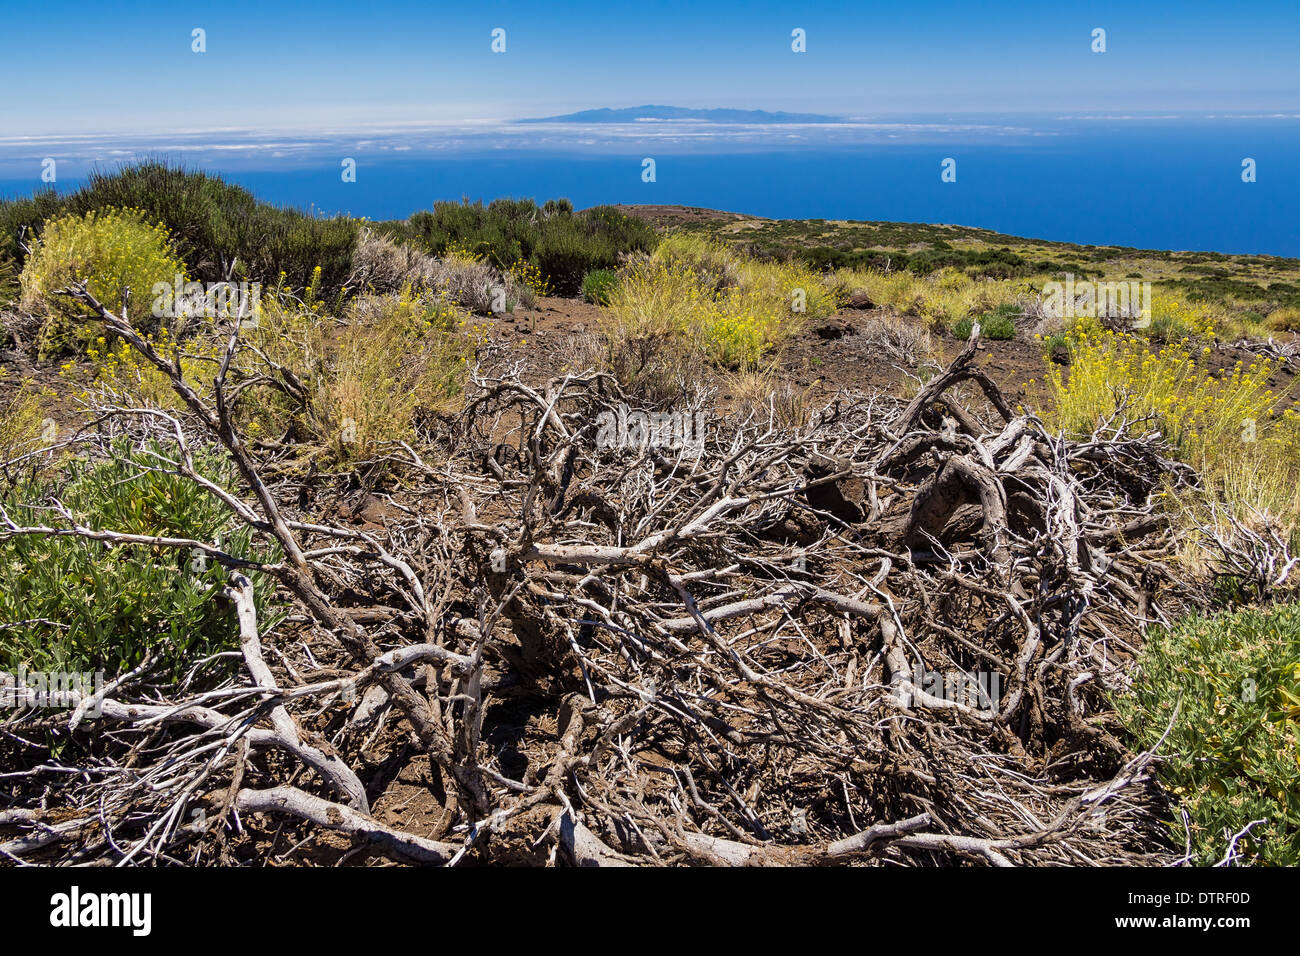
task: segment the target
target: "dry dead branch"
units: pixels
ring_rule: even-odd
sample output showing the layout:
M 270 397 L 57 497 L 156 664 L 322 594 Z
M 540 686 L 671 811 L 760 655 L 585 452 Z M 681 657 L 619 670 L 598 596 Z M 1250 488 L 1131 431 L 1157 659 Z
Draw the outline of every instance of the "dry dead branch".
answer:
M 642 409 L 607 376 L 586 373 L 532 388 L 514 375 L 475 378 L 456 427 L 433 453 L 393 448 L 404 472 L 380 531 L 328 523 L 247 447 L 232 424 L 228 380 L 256 361 L 233 330 L 208 403 L 130 325 L 80 289 L 72 292 L 172 380 L 188 411 L 160 427 L 178 448 L 174 467 L 198 482 L 187 448 L 216 443 L 235 463 L 245 487 L 225 500 L 232 514 L 285 557 L 251 569 L 210 542 L 151 539 L 156 548 L 199 548 L 231 569 L 227 595 L 240 626 L 241 677 L 212 688 L 154 687 L 142 676 L 116 684 L 58 759 L 43 749 L 42 729 L 68 734 L 66 713 L 21 709 L 5 726 L 4 855 L 20 862 L 248 862 L 341 834 L 357 853 L 415 863 L 707 864 L 1099 864 L 1163 862 L 1177 855 L 1162 843 L 1144 767 L 1114 736 L 1106 693 L 1123 682 L 1141 628 L 1165 616 L 1161 583 L 1170 534 L 1153 503 L 1160 481 L 1183 472 L 1122 422 L 1085 441 L 1068 440 L 1013 412 L 974 360 L 977 338 L 909 404 L 847 394 L 796 428 L 766 416 L 705 418 L 700 445 L 671 441 L 662 409 Z M 436 811 L 420 825 L 400 823 L 387 799 L 394 772 L 420 761 Z M 294 614 L 269 634 L 252 609 L 249 573 L 271 575 Z M 67 523 L 25 528 L 6 518 L 1 535 L 60 533 L 129 540 Z M 612 445 L 600 429 L 644 410 L 648 429 L 623 429 Z M 965 408 L 950 391 L 973 381 L 988 406 Z

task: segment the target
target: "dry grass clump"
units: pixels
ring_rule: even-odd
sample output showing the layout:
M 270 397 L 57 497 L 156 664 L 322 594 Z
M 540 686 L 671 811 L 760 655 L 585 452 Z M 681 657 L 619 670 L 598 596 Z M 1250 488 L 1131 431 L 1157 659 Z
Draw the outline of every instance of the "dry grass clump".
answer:
M 949 329 L 962 319 L 986 313 L 1000 306 L 1016 303 L 1025 296 L 1027 289 L 1024 283 L 1007 280 L 973 279 L 958 269 L 946 268 L 926 276 L 919 276 L 907 271 L 891 271 L 838 269 L 830 275 L 829 281 L 847 292 L 864 292 L 873 302 L 901 315 L 917 317 L 933 328 Z
M 655 345 L 655 351 L 697 356 L 704 362 L 730 370 L 753 371 L 769 360 L 810 321 L 834 314 L 840 303 L 837 291 L 818 275 L 794 263 L 761 262 L 746 257 L 724 245 L 698 236 L 678 234 L 665 238 L 652 254 L 629 257 L 620 271 L 618 285 L 610 291 L 604 330 L 611 352 L 629 346 L 638 354 L 617 362 L 635 369 L 642 366 L 646 346 L 653 339 L 674 339 L 673 345 Z
M 562 367 L 564 371 L 600 370 L 613 375 L 627 392 L 652 406 L 665 407 L 680 402 L 708 377 L 707 363 L 702 353 L 689 347 L 687 340 L 663 330 L 647 329 L 637 333 L 618 327 L 576 335 L 569 341 Z
M 408 285 L 425 288 L 432 287 L 434 276 L 434 259 L 411 245 L 397 242 L 368 228 L 360 233 L 353 256 L 353 269 L 346 283 L 349 287 L 379 294 L 395 293 Z
M 1277 308 L 1266 316 L 1266 328 L 1276 331 L 1296 332 L 1300 331 L 1300 308 L 1293 307 Z
M 531 309 L 535 304 L 536 294 L 533 288 L 513 272 L 503 274 L 482 257 L 453 248 L 440 258 L 432 257 L 407 244 L 403 244 L 367 229 L 360 235 L 353 258 L 353 271 L 347 283 L 353 288 L 380 295 L 398 293 L 408 287 L 418 291 L 427 290 L 443 293 L 453 302 L 477 314 L 512 312 L 520 305 Z
M 726 377 L 726 387 L 731 398 L 733 409 L 743 417 L 770 420 L 784 428 L 795 429 L 809 425 L 816 413 L 807 388 L 793 381 L 775 367 L 769 366 L 762 369 L 732 373 Z
M 890 360 L 914 368 L 929 360 L 935 351 L 933 336 L 925 325 L 890 312 L 880 312 L 869 317 L 860 327 L 858 333 L 868 348 L 878 352 Z
M 0 366 L 0 461 L 11 461 L 37 449 L 42 443 L 42 438 L 50 419 L 46 418 L 45 403 L 49 396 L 49 391 L 39 386 L 31 378 L 18 378 Z
M 260 322 L 242 332 L 251 354 L 237 368 L 248 382 L 235 412 L 249 437 L 276 442 L 284 434 L 307 453 L 345 463 L 371 459 L 397 443 L 414 441 L 424 417 L 445 410 L 461 394 L 478 343 L 467 313 L 444 294 L 407 287 L 394 294 L 367 293 L 354 298 L 338 317 L 323 315 L 289 297 L 264 300 Z
M 465 328 L 466 316 L 444 296 L 406 291 L 395 296 L 364 295 L 353 301 L 345 317 L 347 327 L 339 332 L 315 382 L 311 419 L 316 432 L 340 460 L 365 460 L 380 452 L 384 446 L 412 438 L 420 415 L 445 410 L 463 390 L 473 343 Z

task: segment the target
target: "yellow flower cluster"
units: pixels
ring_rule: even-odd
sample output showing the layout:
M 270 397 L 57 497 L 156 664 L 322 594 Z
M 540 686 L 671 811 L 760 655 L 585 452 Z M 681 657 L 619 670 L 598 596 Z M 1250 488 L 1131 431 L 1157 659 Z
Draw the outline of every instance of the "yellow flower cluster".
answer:
M 1130 421 L 1150 416 L 1166 438 L 1186 459 L 1199 466 L 1215 456 L 1231 453 L 1234 447 L 1259 440 L 1272 420 L 1278 399 L 1266 385 L 1273 369 L 1267 358 L 1216 372 L 1201 362 L 1210 353 L 1204 348 L 1193 349 L 1191 335 L 1152 351 L 1152 345 L 1134 333 L 1113 331 L 1080 323 L 1065 334 L 1071 357 L 1068 371 L 1053 364 L 1046 378 L 1054 400 L 1056 422 L 1067 431 L 1085 435 L 1123 409 Z
M 1158 291 L 1152 294 L 1150 323 L 1145 330 L 1149 336 L 1159 341 L 1180 341 L 1185 339 L 1197 342 L 1212 341 L 1216 336 L 1221 320 L 1215 309 L 1208 304 L 1190 302 L 1173 293 Z
M 131 315 L 147 315 L 154 285 L 161 283 L 171 288 L 179 275 L 182 281 L 189 279 L 183 262 L 174 256 L 166 227 L 151 222 L 141 209 L 107 207 L 81 216 L 69 215 L 46 222 L 21 275 L 24 308 L 49 314 L 40 335 L 39 350 L 44 356 L 82 350 L 94 336 L 97 323 L 89 320 L 89 309 L 56 291 L 82 281 L 96 299 L 114 312 L 121 308 L 125 291 L 129 290 Z
M 530 264 L 522 259 L 512 264 L 508 272 L 516 281 L 532 290 L 536 296 L 549 296 L 552 292 L 551 285 L 538 266 Z
M 102 397 L 137 406 L 176 410 L 183 406 L 175 392 L 169 378 L 126 340 L 117 340 L 110 344 L 101 335 L 87 351 L 94 372 L 90 387 Z M 149 334 L 144 337 L 167 363 L 173 363 L 179 358 L 182 374 L 187 383 L 201 395 L 210 392 L 212 373 L 220 359 L 221 347 L 217 342 L 196 338 L 189 341 L 183 347 L 172 339 L 164 325 L 156 335 Z M 87 398 L 90 392 L 84 390 L 78 397 Z
M 460 240 L 448 242 L 440 258 L 466 263 L 472 263 L 480 261 L 483 257 L 480 253 L 472 249 Z

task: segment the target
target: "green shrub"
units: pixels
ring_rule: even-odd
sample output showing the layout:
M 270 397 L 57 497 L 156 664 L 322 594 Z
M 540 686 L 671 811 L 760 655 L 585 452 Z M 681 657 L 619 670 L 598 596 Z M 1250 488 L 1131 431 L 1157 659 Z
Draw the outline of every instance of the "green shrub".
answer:
M 487 205 L 480 202 L 437 202 L 431 210 L 418 212 L 405 222 L 382 223 L 378 228 L 393 238 L 413 242 L 434 256 L 442 257 L 451 252 L 482 257 L 504 272 L 523 262 L 539 268 L 542 278 L 560 295 L 576 295 L 586 274 L 596 269 L 615 269 L 622 254 L 653 249 L 658 239 L 652 227 L 607 205 L 575 213 L 567 200 L 550 200 L 541 209 L 531 200 L 497 200 Z
M 1063 330 L 1058 330 L 1043 336 L 1039 336 L 1045 361 L 1060 364 L 1069 364 L 1071 357 L 1070 351 L 1071 347 L 1071 340 L 1067 332 Z
M 593 207 L 570 217 L 559 216 L 547 222 L 564 222 L 567 217 L 589 233 L 603 238 L 620 254 L 634 252 L 648 252 L 653 250 L 658 242 L 658 235 L 647 222 L 628 216 L 611 205 Z
M 991 340 L 1010 340 L 1015 338 L 1016 329 L 1012 320 L 1004 316 L 993 315 L 988 317 L 981 323 L 982 335 Z
M 530 257 L 540 235 L 540 217 L 534 203 L 530 210 L 516 201 L 506 205 L 498 201 L 487 207 L 482 203 L 439 201 L 431 209 L 417 212 L 404 223 L 393 224 L 400 237 L 413 241 L 434 256 L 442 257 L 454 248 L 486 259 L 499 269 L 506 269 L 515 263 Z
M 109 310 L 120 310 L 125 290 L 131 292 L 131 312 L 141 328 L 150 329 L 147 313 L 153 299 L 152 288 L 157 282 L 172 288 L 177 275 L 186 276 L 185 264 L 174 256 L 165 227 L 151 224 L 141 210 L 108 208 L 81 216 L 68 215 L 46 223 L 21 274 L 22 301 L 25 308 L 45 312 L 49 316 L 41 331 L 39 349 L 44 356 L 82 349 L 98 336 L 98 322 L 89 322 L 89 308 L 57 291 L 79 281 Z
M 906 268 L 915 274 L 925 275 L 947 268 L 961 269 L 972 278 L 1010 279 L 1030 275 L 1036 271 L 1036 267 L 1019 255 L 1007 249 L 963 250 L 947 248 L 936 248 L 915 253 L 908 257 Z
M 20 233 L 25 233 L 25 240 L 28 246 L 38 233 L 42 223 L 67 211 L 67 201 L 52 189 L 35 192 L 32 196 L 0 200 L 0 262 L 12 263 L 15 273 L 20 272 L 26 257 L 19 246 Z
M 1236 849 L 1245 863 L 1300 866 L 1300 605 L 1284 605 L 1264 611 L 1253 610 L 1186 619 L 1170 629 L 1152 629 L 1141 654 L 1137 677 L 1130 691 L 1117 699 L 1117 712 L 1140 748 L 1154 747 L 1172 721 L 1172 727 L 1161 749 L 1160 779 L 1188 816 L 1194 862 L 1205 866 L 1223 860 L 1233 837 L 1258 820 L 1237 842 Z M 1182 820 L 1169 821 L 1174 841 L 1181 847 L 1186 837 Z
M 1024 309 L 1019 303 L 1013 302 L 1005 302 L 998 305 L 986 313 L 982 319 L 982 323 L 992 318 L 1012 320 L 1024 316 Z
M 167 227 L 179 257 L 188 263 L 193 278 L 206 282 L 223 281 L 229 270 L 234 278 L 273 284 L 283 272 L 288 286 L 299 291 L 307 287 L 318 265 L 322 273 L 320 288 L 327 300 L 338 297 L 351 270 L 352 255 L 362 222 L 347 216 L 326 218 L 261 202 L 247 190 L 216 177 L 162 162 L 144 162 L 92 173 L 83 187 L 62 198 L 50 189 L 23 199 L 0 201 L 0 263 L 11 260 L 21 269 L 24 259 L 17 245 L 18 229 L 26 225 L 29 239 L 39 234 L 42 223 L 68 213 L 82 215 L 111 207 L 141 209 L 147 219 Z
M 611 296 L 618 285 L 618 276 L 616 272 L 606 269 L 599 269 L 588 273 L 583 280 L 581 288 L 581 295 L 584 300 L 591 303 L 604 306 L 609 304 Z
M 557 295 L 572 296 L 579 292 L 583 278 L 590 271 L 616 268 L 618 261 L 618 250 L 606 237 L 588 234 L 578 228 L 568 228 L 561 230 L 551 230 L 542 236 L 534 253 L 534 261 Z
M 1016 329 L 1012 316 L 1020 313 L 1019 307 L 1013 304 L 1004 304 L 979 318 L 982 338 L 992 340 L 1010 340 L 1015 338 Z M 974 321 L 969 317 L 961 319 L 952 326 L 953 337 L 963 340 L 969 339 Z
M 162 162 L 147 162 L 122 167 L 112 172 L 93 172 L 86 185 L 68 199 L 72 211 L 85 212 L 110 206 L 140 208 L 171 231 L 182 257 L 193 266 L 195 276 L 204 281 L 221 281 L 227 268 L 239 260 L 236 277 L 271 285 L 283 271 L 291 288 L 302 290 L 311 282 L 314 269 L 321 267 L 321 292 L 329 299 L 339 294 L 351 270 L 352 254 L 362 224 L 358 220 L 343 216 L 324 218 L 258 201 L 248 190 L 212 176 Z
M 950 243 L 940 240 L 933 243 L 932 248 L 910 252 L 899 249 L 853 249 L 820 245 L 805 248 L 777 245 L 766 250 L 769 256 L 780 258 L 792 254 L 811 268 L 822 270 L 845 269 L 882 271 L 887 269 L 908 271 L 915 276 L 927 276 L 945 269 L 958 269 L 971 278 L 1009 279 L 1029 276 L 1042 270 L 1041 263 L 1032 262 L 1008 249 L 991 249 L 975 250 L 954 248 Z M 873 223 L 869 226 L 874 230 L 898 224 Z
M 238 647 L 238 626 L 233 606 L 221 596 L 229 575 L 219 564 L 178 549 L 132 545 L 113 546 L 72 536 L 21 535 L 0 541 L 0 664 L 10 671 L 21 665 L 33 670 L 104 671 L 107 677 L 132 669 L 149 654 L 156 664 L 154 672 L 173 680 L 204 656 Z M 140 535 L 182 537 L 221 545 L 224 551 L 239 557 L 252 557 L 251 531 L 233 522 L 229 510 L 207 491 L 179 475 L 150 470 L 168 450 L 154 444 L 141 449 L 119 440 L 106 460 L 71 459 L 59 480 L 46 479 L 10 490 L 1 503 L 19 525 L 57 525 L 61 522 L 40 504 L 56 497 L 85 527 Z M 195 454 L 196 468 L 227 490 L 235 485 L 232 465 L 214 452 Z M 270 611 L 271 584 L 264 576 L 253 574 L 261 630 L 277 623 Z

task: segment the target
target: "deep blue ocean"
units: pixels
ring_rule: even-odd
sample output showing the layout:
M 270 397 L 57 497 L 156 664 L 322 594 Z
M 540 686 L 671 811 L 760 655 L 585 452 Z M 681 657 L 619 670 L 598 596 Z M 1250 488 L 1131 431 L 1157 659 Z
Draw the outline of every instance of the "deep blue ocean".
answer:
M 954 123 L 837 136 L 770 128 L 753 136 L 717 129 L 692 137 L 658 129 L 558 131 L 536 144 L 532 129 L 500 136 L 418 137 L 397 133 L 363 139 L 340 135 L 301 138 L 285 150 L 283 136 L 272 146 L 251 139 L 246 148 L 211 152 L 197 139 L 108 150 L 94 143 L 62 163 L 58 187 L 74 188 L 91 164 L 106 168 L 133 155 L 160 155 L 224 175 L 268 201 L 380 219 L 403 218 L 441 198 L 568 197 L 579 207 L 602 203 L 677 203 L 779 218 L 854 219 L 961 224 L 1029 237 L 1084 243 L 1300 257 L 1300 117 L 1211 119 L 1107 119 L 1032 121 L 968 129 Z M 37 145 L 24 151 L 0 147 L 0 195 L 15 195 L 39 187 L 39 157 L 57 151 Z M 340 156 L 356 159 L 356 182 L 342 181 Z M 956 182 L 941 182 L 941 161 L 956 159 Z M 1256 163 L 1256 182 L 1242 182 L 1242 161 L 1248 157 Z M 655 158 L 655 182 L 642 181 L 642 160 Z

